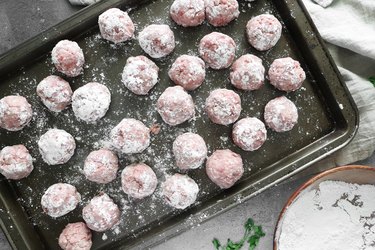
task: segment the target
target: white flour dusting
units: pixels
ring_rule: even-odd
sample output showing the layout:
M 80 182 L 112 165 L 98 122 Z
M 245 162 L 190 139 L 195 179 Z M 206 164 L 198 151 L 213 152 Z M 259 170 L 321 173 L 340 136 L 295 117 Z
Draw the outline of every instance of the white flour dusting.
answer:
M 375 185 L 365 185 L 351 184 L 339 181 L 323 181 L 317 189 L 303 192 L 301 196 L 289 207 L 277 231 L 277 235 L 280 235 L 279 240 L 279 250 L 344 250 L 375 250 Z

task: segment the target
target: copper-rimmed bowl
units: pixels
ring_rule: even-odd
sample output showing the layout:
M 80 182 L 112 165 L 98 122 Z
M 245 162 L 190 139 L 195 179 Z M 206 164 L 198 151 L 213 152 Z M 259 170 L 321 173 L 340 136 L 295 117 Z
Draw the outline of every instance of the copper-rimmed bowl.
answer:
M 274 245 L 273 249 L 278 250 L 278 241 L 280 236 L 282 223 L 287 210 L 294 202 L 299 196 L 303 192 L 307 192 L 314 189 L 317 189 L 320 183 L 327 180 L 341 181 L 349 183 L 358 184 L 370 184 L 375 185 L 375 167 L 364 166 L 360 165 L 350 165 L 348 166 L 344 166 L 331 169 L 323 172 L 310 179 L 299 187 L 290 197 L 280 213 L 275 231 L 274 238 Z

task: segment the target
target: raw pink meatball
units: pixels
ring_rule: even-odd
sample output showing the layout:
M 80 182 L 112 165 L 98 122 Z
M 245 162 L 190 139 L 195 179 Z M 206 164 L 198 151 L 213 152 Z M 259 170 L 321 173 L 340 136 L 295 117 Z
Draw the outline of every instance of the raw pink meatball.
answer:
M 152 24 L 143 29 L 139 34 L 138 38 L 140 47 L 152 58 L 160 58 L 168 55 L 174 50 L 175 46 L 175 40 L 174 35 L 172 31 L 168 25 L 162 25 Z
M 68 82 L 58 76 L 52 75 L 43 79 L 38 85 L 36 90 L 37 94 L 41 99 L 44 105 L 50 110 L 54 112 L 60 112 L 66 108 L 71 102 L 73 92 Z
M 256 56 L 248 54 L 242 56 L 234 62 L 231 67 L 230 78 L 232 85 L 239 89 L 244 90 L 256 90 L 262 87 L 264 83 L 264 79 L 265 69 L 262 64 L 262 60 Z
M 134 34 L 134 29 L 135 31 L 134 25 L 132 21 L 126 12 L 124 12 L 117 8 L 111 8 L 101 14 L 98 19 L 98 23 L 101 35 L 105 39 L 115 43 L 118 43 L 126 41 L 132 38 Z
M 197 25 L 201 25 L 205 18 L 205 0 L 175 0 L 172 4 L 170 10 L 170 15 L 173 20 L 178 24 L 184 27 L 199 26 Z
M 180 86 L 175 86 L 173 87 L 168 87 L 161 95 L 157 101 L 157 110 L 161 117 L 162 117 L 163 121 L 172 126 L 180 124 L 194 117 L 195 113 L 195 106 L 192 97 Z
M 241 100 L 239 95 L 232 90 L 224 89 L 217 89 L 212 91 L 206 100 L 205 105 L 205 110 L 208 116 L 213 123 L 224 125 L 228 125 L 235 122 L 239 117 L 242 109 L 241 106 Z
M 103 184 L 109 183 L 115 179 L 119 167 L 118 158 L 116 154 L 109 150 L 105 149 L 101 149 L 96 151 L 92 151 L 87 157 L 84 163 L 84 168 L 83 170 L 84 174 L 88 180 L 98 183 Z
M 76 117 L 88 123 L 93 123 L 105 116 L 105 115 L 109 108 L 111 101 L 111 95 L 109 89 L 105 85 L 95 82 L 91 82 L 75 90 L 72 97 L 72 105 L 73 111 Z
M 69 161 L 69 160 L 74 154 L 76 146 L 73 136 L 68 133 L 64 130 L 56 129 L 50 129 L 44 134 L 40 138 L 38 142 L 39 150 L 42 157 L 45 162 L 49 165 L 54 165 L 63 164 Z
M 206 62 L 208 66 L 214 69 L 221 69 L 230 67 L 233 61 L 235 56 L 236 44 L 232 38 L 224 34 L 217 32 L 213 32 L 203 37 L 200 41 L 199 48 L 199 53 L 201 58 Z
M 0 127 L 9 131 L 18 131 L 23 129 L 27 125 L 28 125 L 32 118 L 33 112 L 31 106 L 25 98 L 21 96 L 4 96 L 0 101 Z
M 296 107 L 294 103 L 284 96 L 280 96 L 268 102 L 265 107 L 264 117 L 266 125 L 277 132 L 284 132 L 289 131 L 297 124 L 298 118 L 298 112 Z
M 67 40 L 62 40 L 56 44 L 52 51 L 52 61 L 58 71 L 70 77 L 75 77 L 83 73 L 83 66 L 85 62 L 84 55 L 82 50 L 76 42 Z
M 141 199 L 151 195 L 155 191 L 157 184 L 157 178 L 153 170 L 147 165 L 143 163 L 139 163 L 137 164 L 133 164 L 126 167 L 124 169 L 122 172 L 121 177 L 122 188 L 125 193 L 130 196 L 137 199 Z
M 280 90 L 289 92 L 290 91 L 294 91 L 300 88 L 302 84 L 306 77 L 305 73 L 301 66 L 299 62 L 289 57 L 285 58 L 281 58 L 274 60 L 269 69 L 268 74 L 269 79 L 271 84 Z
M 144 56 L 137 56 L 135 57 L 129 57 L 123 70 L 122 77 L 122 81 L 127 88 L 135 94 L 140 95 L 147 95 L 151 89 L 155 86 L 158 81 L 158 75 L 159 69 L 157 65 L 151 60 Z
M 199 87 L 203 82 L 205 78 L 205 64 L 203 60 L 195 56 L 183 55 L 178 57 L 172 65 L 168 73 L 171 80 L 176 84 L 182 86 L 186 90 L 193 90 Z
M 92 236 L 91 232 L 84 222 L 77 222 L 75 223 L 69 223 L 60 234 L 58 241 L 59 246 L 64 250 L 90 250 L 92 245 L 92 239 L 91 241 Z
M 140 153 L 146 149 L 150 144 L 150 129 L 144 125 L 141 121 L 135 119 L 129 118 L 125 118 L 115 127 L 112 130 L 110 135 L 112 144 L 116 149 L 123 153 L 130 154 L 136 153 Z
M 119 223 L 121 213 L 118 207 L 108 195 L 103 193 L 91 199 L 89 203 L 83 208 L 82 213 L 83 218 L 90 229 L 98 232 L 102 232 L 110 229 L 114 226 Z
M 27 177 L 31 173 L 33 169 L 32 157 L 27 149 L 24 145 L 15 145 L 13 146 L 8 146 L 3 148 L 0 152 L 0 173 L 8 179 L 17 180 Z
M 264 51 L 269 49 L 273 47 L 277 43 L 281 36 L 282 28 L 281 24 L 276 17 L 270 14 L 264 14 L 253 17 L 249 20 L 246 26 L 246 32 L 249 43 L 256 49 L 260 51 Z
M 263 122 L 258 119 L 254 117 L 248 117 L 242 119 L 235 123 L 233 127 L 232 136 L 234 143 L 242 149 L 246 151 L 253 151 L 259 149 L 263 145 L 267 138 L 267 131 Z
M 41 199 L 41 203 L 43 210 L 47 214 L 52 217 L 59 217 L 65 215 L 75 209 L 78 204 L 81 200 L 81 195 L 77 191 L 75 187 L 69 184 L 65 183 L 56 183 L 51 186 L 46 190 Z
M 241 157 L 239 154 L 235 153 L 228 149 L 222 150 L 217 150 L 207 159 L 206 166 L 206 172 L 209 178 L 217 185 L 221 188 L 224 189 L 230 188 L 232 186 L 242 177 L 244 171 L 243 166 L 243 162 Z
M 196 182 L 188 176 L 176 173 L 176 174 L 167 177 L 164 183 L 162 183 L 162 191 L 164 199 L 168 205 L 178 209 L 184 209 L 192 204 L 196 201 L 197 195 L 199 191 L 199 188 Z
M 230 22 L 238 17 L 240 13 L 239 10 L 239 6 L 237 0 L 206 0 L 206 15 L 208 22 L 212 25 L 217 27 L 220 26 L 224 26 L 228 24 Z
M 173 143 L 173 153 L 176 161 L 176 165 L 181 169 L 195 169 L 201 166 L 207 156 L 207 148 L 206 144 L 204 140 L 200 135 L 188 132 L 178 136 Z

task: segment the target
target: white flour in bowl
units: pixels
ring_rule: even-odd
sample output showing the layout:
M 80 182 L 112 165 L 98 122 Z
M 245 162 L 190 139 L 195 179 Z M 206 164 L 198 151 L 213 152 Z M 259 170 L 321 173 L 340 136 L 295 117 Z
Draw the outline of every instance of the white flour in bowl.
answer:
M 302 192 L 300 196 L 290 205 L 278 227 L 276 234 L 279 235 L 278 246 L 278 250 L 375 250 L 375 185 L 365 185 L 351 184 L 339 181 L 325 181 L 320 183 L 318 189 Z

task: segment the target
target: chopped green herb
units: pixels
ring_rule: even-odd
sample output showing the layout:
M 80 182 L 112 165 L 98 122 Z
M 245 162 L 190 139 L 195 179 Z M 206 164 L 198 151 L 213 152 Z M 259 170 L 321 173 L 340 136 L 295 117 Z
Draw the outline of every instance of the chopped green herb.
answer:
M 249 250 L 254 250 L 255 248 L 258 244 L 261 237 L 265 236 L 265 234 L 263 231 L 261 226 L 255 225 L 254 221 L 250 218 L 245 222 L 244 229 L 245 227 L 245 232 L 243 237 L 240 241 L 236 242 L 232 241 L 233 240 L 228 239 L 226 245 L 222 246 L 218 239 L 214 238 L 212 242 L 215 248 L 215 250 L 238 250 L 242 248 L 247 241 L 249 244 Z
M 369 80 L 374 86 L 375 88 L 375 76 L 371 76 L 370 78 L 369 76 Z

